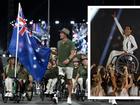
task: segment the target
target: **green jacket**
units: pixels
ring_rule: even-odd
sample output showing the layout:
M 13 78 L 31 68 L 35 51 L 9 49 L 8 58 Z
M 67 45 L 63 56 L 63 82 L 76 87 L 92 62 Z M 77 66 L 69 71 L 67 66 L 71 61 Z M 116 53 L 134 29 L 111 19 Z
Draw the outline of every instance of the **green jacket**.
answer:
M 68 59 L 71 53 L 71 51 L 75 49 L 74 43 L 70 40 L 68 39 L 64 44 L 61 39 L 60 42 L 59 40 L 57 46 L 58 48 L 58 66 L 65 67 L 73 67 L 72 59 L 67 65 L 63 64 L 64 59 L 65 60 Z

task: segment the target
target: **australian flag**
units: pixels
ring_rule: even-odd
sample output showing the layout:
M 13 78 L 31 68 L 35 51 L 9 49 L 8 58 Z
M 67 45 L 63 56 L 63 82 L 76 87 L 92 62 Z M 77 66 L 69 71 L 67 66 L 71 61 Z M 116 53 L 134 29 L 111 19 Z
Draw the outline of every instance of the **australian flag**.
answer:
M 14 57 L 16 54 L 16 49 L 18 49 L 18 51 L 17 55 L 20 63 L 24 65 L 24 66 L 32 76 L 33 76 L 34 80 L 40 81 L 43 77 L 45 73 L 48 63 L 50 55 L 51 50 L 49 48 L 38 45 L 38 44 L 35 38 L 33 37 L 32 36 L 28 30 L 28 28 L 26 26 L 26 22 L 24 18 L 20 4 L 19 3 L 19 8 L 17 20 L 14 26 L 11 40 L 9 46 L 8 50 Z M 18 48 L 16 48 L 16 44 L 18 44 Z M 16 42 L 18 38 L 18 43 L 16 43 Z M 19 26 L 19 28 L 16 27 Z M 18 36 L 19 38 L 16 37 Z M 20 30 L 17 30 L 18 29 Z

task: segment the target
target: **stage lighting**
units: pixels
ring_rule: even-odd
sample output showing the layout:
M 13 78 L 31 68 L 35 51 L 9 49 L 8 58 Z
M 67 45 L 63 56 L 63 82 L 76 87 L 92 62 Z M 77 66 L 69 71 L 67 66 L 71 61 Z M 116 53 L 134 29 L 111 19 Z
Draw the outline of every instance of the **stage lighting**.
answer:
M 6 56 L 5 52 L 3 55 L 2 53 L 2 57 L 6 57 Z
M 29 22 L 29 24 L 33 24 L 33 20 Z
M 55 24 L 59 24 L 61 22 L 57 20 L 56 19 Z
M 113 37 L 114 37 L 115 27 L 116 29 L 116 24 L 114 23 L 110 32 L 109 36 L 107 40 L 102 54 L 100 60 L 99 64 L 102 65 L 104 61 L 106 56 L 111 42 Z M 119 19 L 121 15 L 122 11 L 122 9 L 120 9 L 117 15 L 118 20 Z
M 45 21 L 41 21 L 41 24 L 45 24 Z
M 82 21 L 85 22 L 87 20 L 83 19 Z
M 70 24 L 75 24 L 75 21 L 70 21 Z
M 10 55 L 9 53 L 9 57 L 12 57 L 11 53 Z

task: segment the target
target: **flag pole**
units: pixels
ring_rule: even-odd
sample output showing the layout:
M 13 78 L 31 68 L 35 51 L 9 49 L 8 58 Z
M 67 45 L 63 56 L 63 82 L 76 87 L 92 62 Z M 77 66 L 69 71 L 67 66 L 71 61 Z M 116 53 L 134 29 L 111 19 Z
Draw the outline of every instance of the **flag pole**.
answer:
M 48 32 L 50 35 L 50 0 L 48 0 Z
M 50 0 L 48 0 L 48 45 L 46 46 L 50 47 Z
M 18 63 L 17 61 L 18 49 L 19 36 L 19 15 L 21 7 L 20 3 L 19 2 L 18 10 L 17 23 L 17 35 L 16 46 L 16 50 L 15 63 L 15 74 L 14 75 L 16 79 L 17 66 L 18 66 L 17 62 Z

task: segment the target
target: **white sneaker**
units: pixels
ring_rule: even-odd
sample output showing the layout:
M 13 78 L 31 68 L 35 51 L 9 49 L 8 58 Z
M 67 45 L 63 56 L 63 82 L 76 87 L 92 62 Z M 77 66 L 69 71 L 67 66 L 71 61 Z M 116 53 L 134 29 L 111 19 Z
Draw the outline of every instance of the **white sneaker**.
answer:
M 49 94 L 49 90 L 47 90 L 43 93 L 45 94 Z
M 8 91 L 5 95 L 5 97 L 8 97 L 9 95 Z
M 48 92 L 51 94 L 54 94 L 54 92 L 52 91 Z
M 8 95 L 8 97 L 13 97 L 13 94 L 10 92 Z
M 70 105 L 72 104 L 71 98 L 69 96 L 67 99 L 67 103 Z
M 56 104 L 58 104 L 58 97 L 54 96 L 53 99 Z
M 24 92 L 22 96 L 25 97 L 26 96 L 26 92 L 25 94 Z
M 112 100 L 112 105 L 117 105 L 117 103 L 115 99 Z

